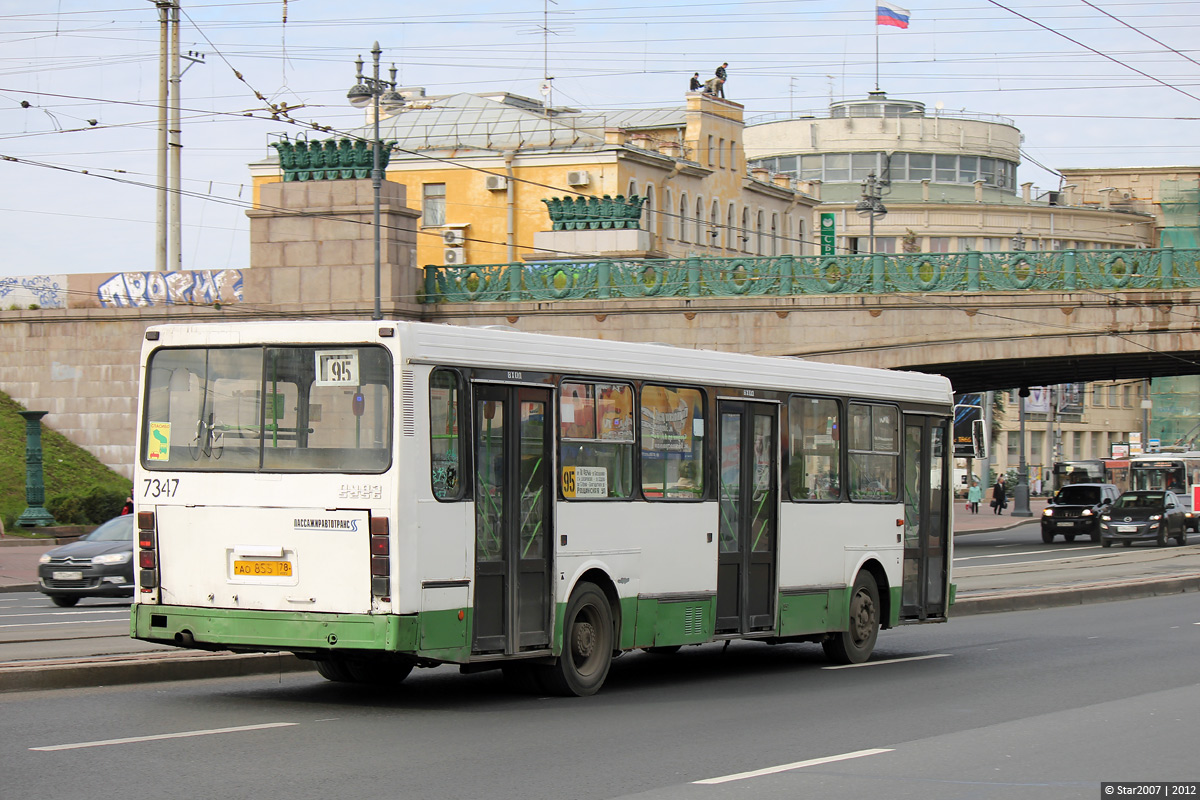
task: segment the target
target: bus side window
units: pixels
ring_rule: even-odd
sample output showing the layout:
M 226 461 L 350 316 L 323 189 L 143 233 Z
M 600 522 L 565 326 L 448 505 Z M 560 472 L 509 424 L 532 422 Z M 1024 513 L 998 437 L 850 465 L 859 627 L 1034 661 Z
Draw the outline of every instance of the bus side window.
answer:
M 431 375 L 429 387 L 431 466 L 431 481 L 434 498 L 444 501 L 454 501 L 464 498 L 463 463 L 463 451 L 461 445 L 461 400 L 463 396 L 461 376 L 452 370 L 435 369 Z
M 790 488 L 792 501 L 827 501 L 841 499 L 840 465 L 841 461 L 840 404 L 836 399 L 793 396 L 789 401 L 790 470 Z

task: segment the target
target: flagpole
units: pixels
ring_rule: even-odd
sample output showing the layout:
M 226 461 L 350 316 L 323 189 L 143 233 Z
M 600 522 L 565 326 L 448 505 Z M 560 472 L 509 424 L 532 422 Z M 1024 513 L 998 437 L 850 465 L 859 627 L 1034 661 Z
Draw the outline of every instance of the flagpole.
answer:
M 875 22 L 874 26 L 875 30 L 875 91 L 879 91 L 879 35 L 878 12 L 876 9 L 875 16 Z

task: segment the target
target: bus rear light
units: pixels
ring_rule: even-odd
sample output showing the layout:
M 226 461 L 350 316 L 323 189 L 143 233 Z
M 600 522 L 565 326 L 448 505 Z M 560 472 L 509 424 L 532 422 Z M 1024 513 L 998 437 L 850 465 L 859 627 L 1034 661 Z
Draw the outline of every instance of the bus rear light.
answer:
M 372 556 L 389 556 L 389 541 L 387 537 L 372 536 L 370 540 L 370 548 Z
M 373 517 L 369 518 L 369 531 L 371 536 L 388 536 L 389 532 L 389 521 L 387 517 Z
M 155 553 L 151 550 L 143 550 L 139 552 L 139 567 L 143 570 L 154 570 L 156 564 Z
M 156 526 L 155 512 L 150 511 L 142 511 L 137 513 L 137 526 L 139 530 L 146 531 L 153 531 Z
M 139 576 L 139 583 L 142 593 L 151 593 L 157 586 L 157 575 L 156 571 L 152 569 L 141 570 Z
M 153 550 L 155 546 L 154 540 L 153 531 L 139 531 L 139 548 L 143 550 Z
M 375 557 L 371 559 L 371 574 L 374 576 L 381 576 L 385 577 L 389 575 L 390 569 L 389 559 L 385 557 Z

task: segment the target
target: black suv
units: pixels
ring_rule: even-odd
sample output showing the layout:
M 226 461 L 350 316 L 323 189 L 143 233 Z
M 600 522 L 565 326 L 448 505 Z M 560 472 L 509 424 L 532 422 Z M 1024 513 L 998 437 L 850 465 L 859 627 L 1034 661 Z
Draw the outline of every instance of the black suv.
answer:
M 1077 535 L 1088 534 L 1093 542 L 1100 542 L 1099 517 L 1121 494 L 1115 485 L 1098 483 L 1082 483 L 1065 486 L 1050 499 L 1050 504 L 1044 509 L 1041 521 L 1042 541 L 1050 544 L 1059 533 L 1068 542 L 1072 542 Z

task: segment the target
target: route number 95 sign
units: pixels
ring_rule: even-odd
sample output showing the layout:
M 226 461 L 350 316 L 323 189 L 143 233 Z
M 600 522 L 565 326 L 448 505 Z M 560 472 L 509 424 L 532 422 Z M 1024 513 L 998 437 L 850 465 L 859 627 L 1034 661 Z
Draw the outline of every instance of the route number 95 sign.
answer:
M 316 366 L 316 379 L 313 385 L 320 386 L 357 386 L 359 382 L 359 367 L 357 350 L 346 350 L 344 351 L 319 351 L 315 352 Z

